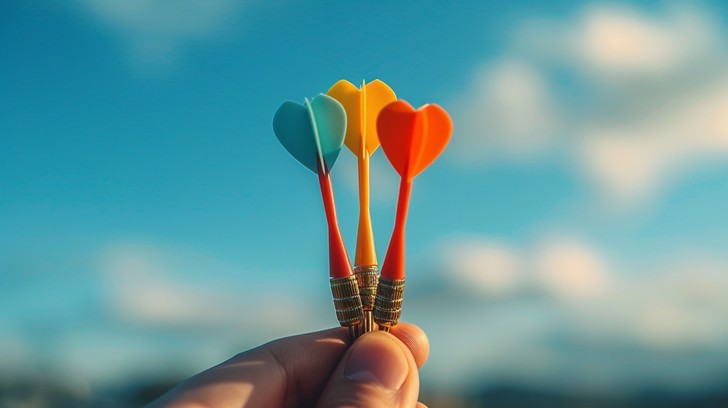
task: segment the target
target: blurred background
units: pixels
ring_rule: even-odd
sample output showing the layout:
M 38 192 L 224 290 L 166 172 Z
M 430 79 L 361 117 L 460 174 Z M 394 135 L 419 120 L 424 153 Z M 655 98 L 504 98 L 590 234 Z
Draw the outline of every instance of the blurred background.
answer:
M 445 155 L 415 181 L 408 227 L 408 282 L 403 319 L 421 325 L 430 336 L 433 351 L 422 373 L 422 400 L 434 407 L 726 407 L 728 397 L 728 6 L 719 2 L 474 2 L 405 1 L 386 4 L 236 0 L 0 1 L 0 407 L 140 406 L 193 374 L 273 338 L 336 326 L 328 287 L 325 221 L 315 178 L 284 151 L 273 134 L 270 122 L 279 103 L 324 93 L 336 80 L 382 79 L 414 106 L 433 101 L 450 111 L 456 128 Z M 398 179 L 380 152 L 372 158 L 372 212 L 380 262 L 391 232 Z M 353 252 L 357 222 L 355 157 L 345 150 L 333 173 L 340 222 L 348 248 Z

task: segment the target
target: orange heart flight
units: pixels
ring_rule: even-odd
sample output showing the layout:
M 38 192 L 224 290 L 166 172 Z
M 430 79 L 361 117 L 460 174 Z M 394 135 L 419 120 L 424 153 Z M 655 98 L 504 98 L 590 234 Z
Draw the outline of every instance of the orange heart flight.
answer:
M 452 122 L 447 112 L 436 104 L 426 104 L 416 110 L 404 100 L 399 100 L 388 105 L 380 112 L 377 122 L 377 128 L 382 149 L 387 157 L 401 177 L 410 181 L 432 163 L 444 150 L 450 139 L 452 131 Z
M 401 181 L 394 228 L 381 273 L 382 277 L 393 280 L 405 279 L 405 227 L 412 180 L 427 167 L 443 152 L 451 137 L 453 126 L 448 113 L 436 104 L 426 104 L 415 110 L 410 104 L 403 100 L 399 100 L 386 106 L 380 113 L 377 120 L 377 130 L 382 150 L 401 177 Z

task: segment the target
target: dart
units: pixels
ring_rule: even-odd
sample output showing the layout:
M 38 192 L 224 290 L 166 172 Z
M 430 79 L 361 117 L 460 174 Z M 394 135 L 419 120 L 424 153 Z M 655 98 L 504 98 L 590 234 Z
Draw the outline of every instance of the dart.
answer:
M 337 318 L 342 326 L 348 327 L 353 341 L 358 333 L 358 327 L 363 321 L 363 311 L 357 283 L 338 225 L 330 173 L 343 145 L 347 123 L 346 112 L 337 100 L 324 94 L 320 94 L 311 100 L 305 99 L 305 105 L 290 101 L 284 102 L 275 113 L 273 121 L 273 129 L 279 141 L 290 154 L 307 168 L 317 174 L 321 191 L 328 228 L 330 283 Z
M 396 96 L 393 90 L 382 81 L 376 79 L 368 84 L 363 81 L 360 89 L 346 80 L 340 80 L 330 88 L 327 94 L 340 102 L 346 111 L 347 127 L 344 143 L 357 158 L 358 163 L 359 197 L 359 218 L 354 267 L 354 272 L 357 279 L 364 312 L 364 332 L 373 330 L 372 314 L 378 281 L 378 266 L 369 207 L 370 202 L 369 159 L 379 146 L 376 120 L 379 113 L 389 103 L 396 101 Z
M 377 119 L 377 130 L 382 149 L 386 156 L 401 178 L 400 186 L 393 231 L 382 268 L 375 298 L 374 319 L 381 329 L 387 331 L 398 322 L 401 315 L 405 277 L 405 227 L 413 179 L 433 162 L 442 153 L 450 139 L 452 131 L 452 122 L 447 112 L 436 104 L 426 104 L 416 110 L 405 101 L 399 100 L 388 105 L 381 111 Z

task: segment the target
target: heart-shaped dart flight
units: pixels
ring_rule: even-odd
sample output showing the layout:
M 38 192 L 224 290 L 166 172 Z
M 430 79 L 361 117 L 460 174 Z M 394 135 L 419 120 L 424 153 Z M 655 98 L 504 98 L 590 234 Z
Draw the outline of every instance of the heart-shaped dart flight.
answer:
M 363 313 L 357 285 L 338 225 L 334 199 L 329 172 L 333 166 L 343 145 L 346 128 L 346 113 L 341 104 L 332 97 L 321 94 L 310 100 L 306 99 L 304 105 L 289 101 L 284 102 L 276 112 L 273 122 L 274 132 L 281 143 L 291 155 L 309 169 L 318 175 L 327 221 L 329 241 L 329 261 L 331 285 L 337 316 L 342 326 L 354 327 L 363 321 Z
M 340 80 L 329 89 L 328 94 L 338 100 L 345 108 L 347 115 L 347 128 L 345 140 L 345 144 L 357 158 L 358 164 L 359 196 L 359 219 L 354 266 L 355 275 L 357 279 L 364 310 L 364 332 L 373 331 L 372 311 L 374 304 L 378 279 L 378 266 L 369 207 L 370 203 L 369 172 L 369 159 L 379 146 L 379 140 L 376 127 L 376 120 L 379 113 L 385 106 L 397 99 L 393 90 L 383 82 L 379 80 L 375 80 L 367 84 L 363 81 L 360 89 L 346 80 Z
M 405 274 L 405 226 L 412 184 L 413 179 L 433 162 L 442 153 L 449 141 L 452 133 L 452 122 L 447 112 L 437 105 L 431 104 L 424 105 L 416 110 L 405 101 L 400 100 L 387 105 L 380 113 L 377 120 L 377 127 L 382 149 L 389 160 L 401 177 L 400 189 L 393 232 L 381 271 L 381 276 L 378 288 L 374 314 L 376 322 L 385 328 L 396 324 L 400 316 Z
M 321 94 L 310 100 L 306 99 L 304 105 L 291 101 L 285 101 L 276 111 L 273 122 L 274 131 L 279 141 L 290 154 L 310 170 L 318 174 L 321 168 L 327 173 L 333 166 L 343 145 L 347 121 L 346 113 L 340 103 L 327 95 Z

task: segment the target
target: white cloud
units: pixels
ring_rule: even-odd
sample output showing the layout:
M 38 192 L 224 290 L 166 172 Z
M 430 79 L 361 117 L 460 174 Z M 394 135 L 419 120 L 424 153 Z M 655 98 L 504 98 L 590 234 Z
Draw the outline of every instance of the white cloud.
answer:
M 509 52 L 543 64 L 569 66 L 597 81 L 620 80 L 637 77 L 642 80 L 674 75 L 681 70 L 691 70 L 700 65 L 722 63 L 725 55 L 721 48 L 724 41 L 719 22 L 712 18 L 709 11 L 695 6 L 674 4 L 649 12 L 637 10 L 634 6 L 599 3 L 584 6 L 573 18 L 531 20 L 525 21 L 514 31 L 512 48 Z
M 553 134 L 558 127 L 559 117 L 557 107 L 542 73 L 532 64 L 516 59 L 506 59 L 480 71 L 476 74 L 471 87 L 460 103 L 456 104 L 456 110 L 460 116 L 458 123 L 460 137 L 452 139 L 458 158 L 469 162 L 481 160 L 485 157 L 493 158 L 503 154 L 513 157 L 530 156 L 552 142 Z
M 214 328 L 225 330 L 256 327 L 258 331 L 280 332 L 309 328 L 301 325 L 302 321 L 321 322 L 322 313 L 316 313 L 318 303 L 299 295 L 303 292 L 289 281 L 276 283 L 272 277 L 268 286 L 279 285 L 276 290 L 252 291 L 246 284 L 246 279 L 232 279 L 247 273 L 251 281 L 260 282 L 255 276 L 257 271 L 246 271 L 240 267 L 229 265 L 211 257 L 147 244 L 128 243 L 109 246 L 104 250 L 100 266 L 102 274 L 106 281 L 110 309 L 126 324 L 151 327 Z M 213 273 L 216 279 L 209 278 Z
M 599 5 L 587 9 L 577 27 L 570 32 L 576 40 L 576 56 L 582 60 L 588 70 L 607 76 L 616 75 L 659 75 L 667 73 L 688 64 L 692 64 L 695 58 L 702 60 L 709 58 L 718 45 L 711 24 L 700 10 L 674 7 L 665 11 L 661 16 L 651 16 L 626 6 L 613 6 Z
M 521 284 L 522 265 L 517 254 L 508 246 L 493 240 L 485 240 L 472 237 L 451 239 L 444 247 L 440 268 L 447 271 L 450 276 L 467 291 L 471 291 L 476 294 L 489 295 L 509 294 Z
M 457 280 L 458 284 L 440 285 L 439 298 L 428 294 L 419 301 L 410 295 L 407 311 L 408 320 L 425 322 L 432 343 L 439 345 L 439 353 L 433 353 L 428 364 L 430 372 L 438 373 L 436 380 L 455 386 L 507 381 L 527 386 L 612 392 L 630 392 L 645 384 L 686 389 L 707 385 L 706 381 L 695 381 L 728 366 L 728 327 L 723 323 L 728 310 L 728 260 L 722 255 L 681 251 L 642 264 L 624 266 L 622 260 L 610 258 L 596 246 L 577 237 L 554 234 L 530 244 L 512 245 L 491 237 L 463 236 L 439 243 L 437 253 L 441 255 L 439 274 L 430 277 L 438 282 Z
M 646 345 L 666 349 L 680 348 L 686 344 L 692 344 L 709 348 L 720 349 L 728 340 L 728 327 L 720 323 L 728 313 L 728 299 L 724 295 L 728 289 L 728 264 L 709 255 L 703 254 L 699 256 L 686 256 L 670 265 L 661 267 L 664 273 L 657 275 L 653 281 L 643 281 L 633 292 L 631 302 L 643 306 L 635 308 L 634 330 Z
M 666 106 L 644 113 L 640 119 L 617 125 L 595 124 L 585 130 L 584 138 L 578 143 L 574 151 L 578 162 L 603 193 L 615 203 L 627 205 L 646 202 L 655 195 L 677 174 L 699 166 L 703 162 L 711 160 L 725 162 L 728 157 L 728 122 L 725 118 L 728 111 L 728 75 L 681 95 Z
M 524 293 L 542 302 L 566 308 L 555 310 L 584 330 L 594 330 L 607 337 L 626 338 L 647 347 L 695 347 L 714 346 L 728 340 L 728 327 L 719 323 L 722 315 L 728 312 L 728 298 L 722 295 L 728 290 L 728 260 L 711 254 L 694 254 L 688 251 L 679 252 L 653 262 L 651 266 L 625 267 L 617 260 L 612 259 L 596 246 L 582 238 L 560 234 L 552 234 L 541 238 L 531 245 L 515 246 L 490 237 L 468 236 L 456 236 L 438 244 L 439 263 L 438 270 L 445 280 L 456 284 L 448 286 L 485 301 L 520 302 Z
M 53 379 L 83 397 L 83 385 L 92 384 L 94 388 L 117 384 L 120 380 L 140 376 L 188 376 L 219 363 L 236 353 L 279 337 L 336 326 L 336 320 L 328 288 L 315 279 L 313 271 L 301 270 L 297 275 L 264 273 L 244 266 L 229 263 L 198 250 L 144 242 L 122 242 L 103 246 L 89 268 L 89 274 L 69 275 L 75 279 L 83 279 L 99 297 L 94 296 L 92 302 L 79 302 L 70 306 L 75 310 L 69 318 L 66 302 L 46 304 L 36 301 L 38 296 L 59 296 L 57 292 L 67 292 L 69 288 L 59 286 L 54 290 L 32 290 L 29 302 L 38 306 L 22 313 L 19 321 L 0 318 L 0 374 L 29 375 Z M 78 268 L 74 257 L 70 268 L 60 262 L 55 266 L 63 271 Z
M 603 195 L 619 206 L 628 206 L 636 202 L 644 203 L 655 195 L 668 173 L 673 148 L 658 135 L 648 136 L 646 131 L 599 129 L 586 136 L 576 152 L 578 163 L 583 169 L 587 177 L 593 181 Z
M 502 297 L 518 295 L 527 291 L 536 291 L 545 295 L 565 300 L 595 298 L 605 294 L 611 289 L 611 270 L 605 257 L 592 245 L 582 239 L 557 235 L 544 238 L 532 246 L 522 247 L 508 244 L 498 239 L 474 235 L 450 237 L 438 245 L 439 260 L 436 267 L 455 285 L 470 294 L 482 297 Z
M 184 47 L 217 38 L 233 29 L 231 20 L 247 2 L 230 0 L 79 0 L 84 9 L 94 18 L 122 37 L 128 47 L 133 63 L 139 66 L 154 66 L 167 64 L 176 60 Z
M 630 209 L 650 203 L 667 186 L 681 175 L 699 167 L 707 160 L 728 161 L 728 61 L 723 34 L 708 12 L 694 7 L 668 7 L 660 13 L 641 12 L 631 7 L 596 4 L 586 8 L 573 19 L 524 22 L 516 31 L 511 48 L 476 74 L 468 91 L 463 93 L 455 113 L 461 142 L 454 145 L 458 159 L 467 163 L 488 161 L 495 157 L 532 157 L 565 150 L 571 153 L 574 165 L 613 209 Z M 569 78 L 567 87 L 561 80 Z
M 533 267 L 536 277 L 547 291 L 558 296 L 567 297 L 592 297 L 601 295 L 608 290 L 608 267 L 602 256 L 592 247 L 578 240 L 554 239 L 545 242 L 536 250 Z
M 568 305 L 581 304 L 590 306 L 581 310 L 588 314 L 602 308 L 620 319 L 621 329 L 616 331 L 630 332 L 640 326 L 649 331 L 648 317 L 654 310 L 665 306 L 664 314 L 676 327 L 701 321 L 700 315 L 718 318 L 714 313 L 721 313 L 728 308 L 728 301 L 721 294 L 728 286 L 728 262 L 710 254 L 695 256 L 683 253 L 672 257 L 645 270 L 624 269 L 616 270 L 613 262 L 594 246 L 581 239 L 553 237 L 537 245 L 521 248 L 510 247 L 507 254 L 522 259 L 530 259 L 530 262 L 520 262 L 522 266 L 520 284 L 524 288 L 555 296 L 544 299 L 568 300 Z M 491 248 L 506 248 L 505 244 L 484 237 L 478 244 L 475 237 L 470 237 L 469 256 L 474 259 L 490 257 L 494 252 Z M 472 277 L 452 272 L 454 268 L 447 269 L 448 276 L 464 280 L 464 285 L 472 285 Z M 673 333 L 683 333 L 687 339 L 695 337 L 696 330 L 677 330 Z M 445 260 L 454 255 L 444 252 Z M 656 338 L 664 334 L 657 330 Z M 656 327 L 660 328 L 660 321 L 655 321 Z M 482 252 L 475 253 L 479 247 Z M 627 307 L 621 309 L 619 304 Z M 728 330 L 723 330 L 727 336 Z

